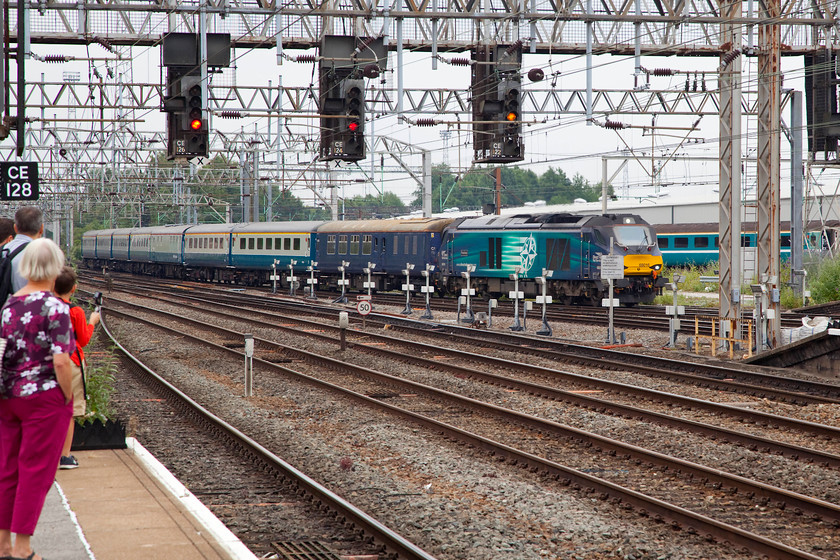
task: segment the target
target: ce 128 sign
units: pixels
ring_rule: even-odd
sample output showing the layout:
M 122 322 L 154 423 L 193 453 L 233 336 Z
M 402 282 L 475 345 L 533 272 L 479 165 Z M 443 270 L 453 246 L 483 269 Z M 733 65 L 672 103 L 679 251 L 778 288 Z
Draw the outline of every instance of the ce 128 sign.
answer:
M 0 200 L 8 201 L 21 200 L 37 200 L 39 197 L 38 166 L 37 162 L 0 162 L 0 181 L 2 181 L 2 187 L 0 190 Z

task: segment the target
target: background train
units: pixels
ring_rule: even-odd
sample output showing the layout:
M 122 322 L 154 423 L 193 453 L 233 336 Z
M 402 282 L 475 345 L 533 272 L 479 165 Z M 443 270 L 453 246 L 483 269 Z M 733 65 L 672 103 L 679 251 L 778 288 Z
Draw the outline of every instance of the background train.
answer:
M 658 241 L 665 266 L 686 266 L 693 265 L 702 266 L 719 261 L 719 225 L 715 223 L 684 223 L 680 224 L 654 225 Z M 837 249 L 839 221 L 830 221 L 825 223 L 811 222 L 805 227 L 804 249 L 821 253 Z M 757 246 L 756 224 L 748 222 L 742 224 L 741 245 L 745 252 L 754 251 Z M 783 262 L 790 258 L 790 222 L 785 221 L 780 224 L 781 234 L 780 255 Z
M 306 268 L 316 262 L 319 289 L 338 289 L 342 266 L 351 290 L 362 290 L 367 277 L 363 270 L 374 264 L 371 280 L 378 291 L 399 290 L 404 283 L 407 264 L 415 283 L 421 282 L 422 272 L 432 265 L 431 278 L 439 294 L 456 294 L 467 284 L 463 273 L 470 269 L 471 284 L 478 294 L 497 296 L 506 295 L 515 288 L 511 275 L 519 273 L 519 290 L 531 296 L 541 292 L 536 280 L 545 269 L 553 271 L 548 280 L 548 293 L 561 302 L 599 305 L 606 288 L 600 277 L 600 256 L 609 252 L 612 238 L 615 252 L 624 256 L 625 279 L 615 281 L 615 293 L 621 303 L 628 305 L 652 301 L 667 281 L 660 274 L 663 263 L 653 228 L 635 215 L 623 214 L 588 216 L 555 213 L 454 219 L 448 218 L 372 220 L 325 222 L 271 222 L 228 224 L 183 225 L 90 231 L 83 234 L 82 255 L 84 266 L 169 278 L 210 281 L 253 286 L 268 284 L 273 264 L 282 276 L 281 285 L 287 287 L 292 265 L 297 278 L 306 277 Z

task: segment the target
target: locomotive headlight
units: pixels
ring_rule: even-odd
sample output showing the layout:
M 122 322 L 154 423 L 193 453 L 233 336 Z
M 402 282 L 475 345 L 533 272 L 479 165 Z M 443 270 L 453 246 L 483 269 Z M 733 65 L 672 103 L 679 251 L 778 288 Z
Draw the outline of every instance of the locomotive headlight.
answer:
M 662 268 L 662 266 L 661 264 L 657 264 L 650 267 L 653 268 L 651 269 L 658 271 Z

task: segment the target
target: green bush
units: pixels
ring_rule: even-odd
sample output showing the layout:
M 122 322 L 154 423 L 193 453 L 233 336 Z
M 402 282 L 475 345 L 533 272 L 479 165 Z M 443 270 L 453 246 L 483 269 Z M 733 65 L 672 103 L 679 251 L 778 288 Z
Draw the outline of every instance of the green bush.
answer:
M 113 410 L 110 404 L 111 397 L 114 392 L 115 373 L 117 369 L 116 359 L 112 351 L 100 352 L 96 354 L 95 365 L 88 361 L 85 373 L 87 400 L 86 413 L 84 417 L 80 419 L 81 423 L 89 423 L 98 419 L 103 423 L 109 419 L 113 419 Z
M 811 292 L 811 303 L 818 304 L 840 300 L 840 257 L 836 257 L 831 259 L 825 259 L 818 262 L 813 268 L 808 270 L 807 283 L 807 287 Z

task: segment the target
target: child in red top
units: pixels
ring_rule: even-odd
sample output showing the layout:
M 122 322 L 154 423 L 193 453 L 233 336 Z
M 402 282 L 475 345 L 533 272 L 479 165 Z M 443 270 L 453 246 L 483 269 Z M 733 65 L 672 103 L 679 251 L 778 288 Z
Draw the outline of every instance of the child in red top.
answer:
M 86 319 L 84 309 L 71 303 L 70 316 L 76 340 L 76 351 L 70 355 L 73 363 L 73 417 L 85 416 L 86 404 L 84 392 L 84 358 L 83 347 L 89 343 L 95 327 L 100 322 L 100 313 L 95 311 L 90 315 L 90 322 Z M 75 270 L 66 265 L 55 281 L 55 294 L 70 305 L 70 299 L 77 289 L 77 276 Z M 70 454 L 74 431 L 75 421 L 71 421 L 62 452 L 59 468 L 64 469 L 73 469 L 79 466 L 74 456 Z

